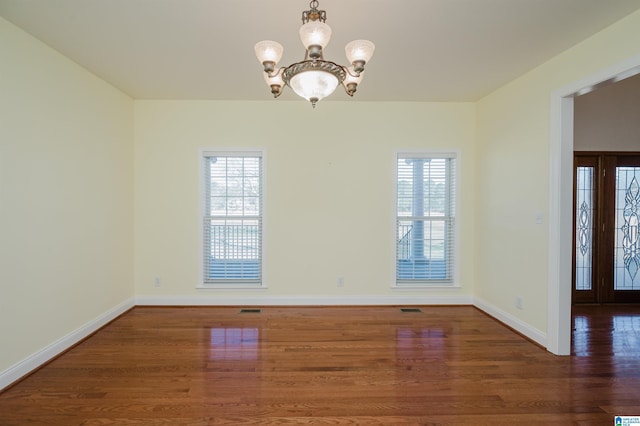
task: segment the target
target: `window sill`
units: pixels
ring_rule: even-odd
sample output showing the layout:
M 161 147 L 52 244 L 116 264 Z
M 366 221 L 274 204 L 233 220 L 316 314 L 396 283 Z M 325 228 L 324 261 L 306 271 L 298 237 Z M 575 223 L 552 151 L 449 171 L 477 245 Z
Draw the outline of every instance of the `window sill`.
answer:
M 392 290 L 458 290 L 462 288 L 462 286 L 458 284 L 449 284 L 435 283 L 431 284 L 423 283 L 421 284 L 392 284 L 391 287 Z
M 195 288 L 198 290 L 267 290 L 268 288 L 267 286 L 250 284 L 210 284 L 206 285 L 200 285 Z

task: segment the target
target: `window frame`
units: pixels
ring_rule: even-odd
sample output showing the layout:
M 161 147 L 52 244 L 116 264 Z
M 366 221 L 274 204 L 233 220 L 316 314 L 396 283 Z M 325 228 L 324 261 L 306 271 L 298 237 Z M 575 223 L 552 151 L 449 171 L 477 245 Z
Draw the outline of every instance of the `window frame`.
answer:
M 265 148 L 204 148 L 199 151 L 200 202 L 199 217 L 199 233 L 200 247 L 199 251 L 200 265 L 200 277 L 197 289 L 232 289 L 236 290 L 249 289 L 266 289 L 265 274 L 265 219 L 264 215 L 265 209 L 266 156 Z M 206 199 L 211 196 L 206 174 L 209 170 L 207 163 L 209 157 L 260 157 L 260 182 L 259 211 L 257 217 L 259 221 L 259 237 L 260 241 L 259 254 L 258 279 L 221 279 L 211 280 L 207 279 L 205 270 L 206 266 L 205 255 L 207 249 L 205 245 L 207 238 L 205 234 L 205 220 L 212 217 L 207 210 L 209 203 Z M 239 215 L 238 219 L 249 216 Z
M 392 289 L 412 289 L 457 288 L 461 287 L 459 280 L 460 248 L 460 220 L 459 215 L 460 209 L 460 170 L 461 156 L 459 150 L 431 150 L 410 149 L 395 151 L 394 156 L 393 176 L 394 194 L 392 235 L 393 246 Z M 398 161 L 405 158 L 430 159 L 439 159 L 448 158 L 454 160 L 454 170 L 449 173 L 453 173 L 447 181 L 450 203 L 453 209 L 453 214 L 449 216 L 453 221 L 452 230 L 453 234 L 449 240 L 453 245 L 453 249 L 447 252 L 454 258 L 448 260 L 450 277 L 445 279 L 399 279 L 398 255 L 399 251 L 398 228 L 399 220 L 407 220 L 407 218 L 399 215 L 398 207 L 399 203 L 399 176 Z

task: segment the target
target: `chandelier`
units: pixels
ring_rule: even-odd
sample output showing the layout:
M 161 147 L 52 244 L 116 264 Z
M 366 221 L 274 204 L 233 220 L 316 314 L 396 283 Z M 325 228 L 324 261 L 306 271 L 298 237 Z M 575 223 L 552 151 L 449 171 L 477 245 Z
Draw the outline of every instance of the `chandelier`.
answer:
M 309 101 L 314 108 L 318 101 L 332 94 L 340 83 L 342 84 L 347 94 L 353 96 L 363 76 L 364 66 L 372 57 L 375 46 L 370 40 L 353 40 L 345 46 L 346 55 L 352 66 L 346 67 L 324 59 L 323 51 L 330 39 L 332 32 L 331 28 L 326 24 L 326 11 L 318 9 L 318 1 L 314 0 L 309 3 L 310 10 L 302 12 L 302 25 L 299 31 L 300 38 L 306 50 L 304 60 L 276 70 L 276 66 L 283 54 L 283 46 L 275 41 L 267 40 L 258 42 L 255 46 L 255 54 L 264 67 L 264 77 L 266 82 L 275 98 L 279 97 L 284 84 L 292 88 L 295 93 Z

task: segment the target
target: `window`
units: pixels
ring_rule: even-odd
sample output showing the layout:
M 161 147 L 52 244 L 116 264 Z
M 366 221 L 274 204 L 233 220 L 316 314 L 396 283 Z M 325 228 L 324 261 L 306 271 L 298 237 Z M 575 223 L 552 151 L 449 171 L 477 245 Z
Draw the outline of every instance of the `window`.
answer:
M 455 244 L 456 154 L 399 153 L 397 157 L 396 180 L 396 285 L 450 285 L 454 284 Z
M 262 195 L 263 177 L 262 152 L 203 152 L 204 187 L 203 218 L 203 285 L 211 287 L 218 285 L 245 286 L 260 287 L 262 283 Z

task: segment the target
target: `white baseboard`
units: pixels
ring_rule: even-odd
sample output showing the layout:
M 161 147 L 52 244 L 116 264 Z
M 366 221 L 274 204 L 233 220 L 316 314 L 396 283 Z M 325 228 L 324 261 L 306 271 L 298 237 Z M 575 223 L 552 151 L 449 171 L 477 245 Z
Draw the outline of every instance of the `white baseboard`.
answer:
M 473 301 L 470 296 L 367 296 L 263 296 L 254 297 L 248 296 L 243 297 L 213 296 L 164 296 L 142 295 L 135 298 L 136 306 L 332 306 L 383 305 L 471 305 Z
M 128 299 L 86 324 L 50 344 L 23 360 L 4 371 L 0 373 L 0 391 L 7 387 L 21 378 L 28 374 L 93 333 L 134 306 L 134 299 Z
M 511 314 L 498 308 L 495 306 L 479 298 L 474 298 L 474 306 L 475 306 L 494 318 L 500 321 L 545 348 L 547 348 L 547 334 L 520 320 Z

